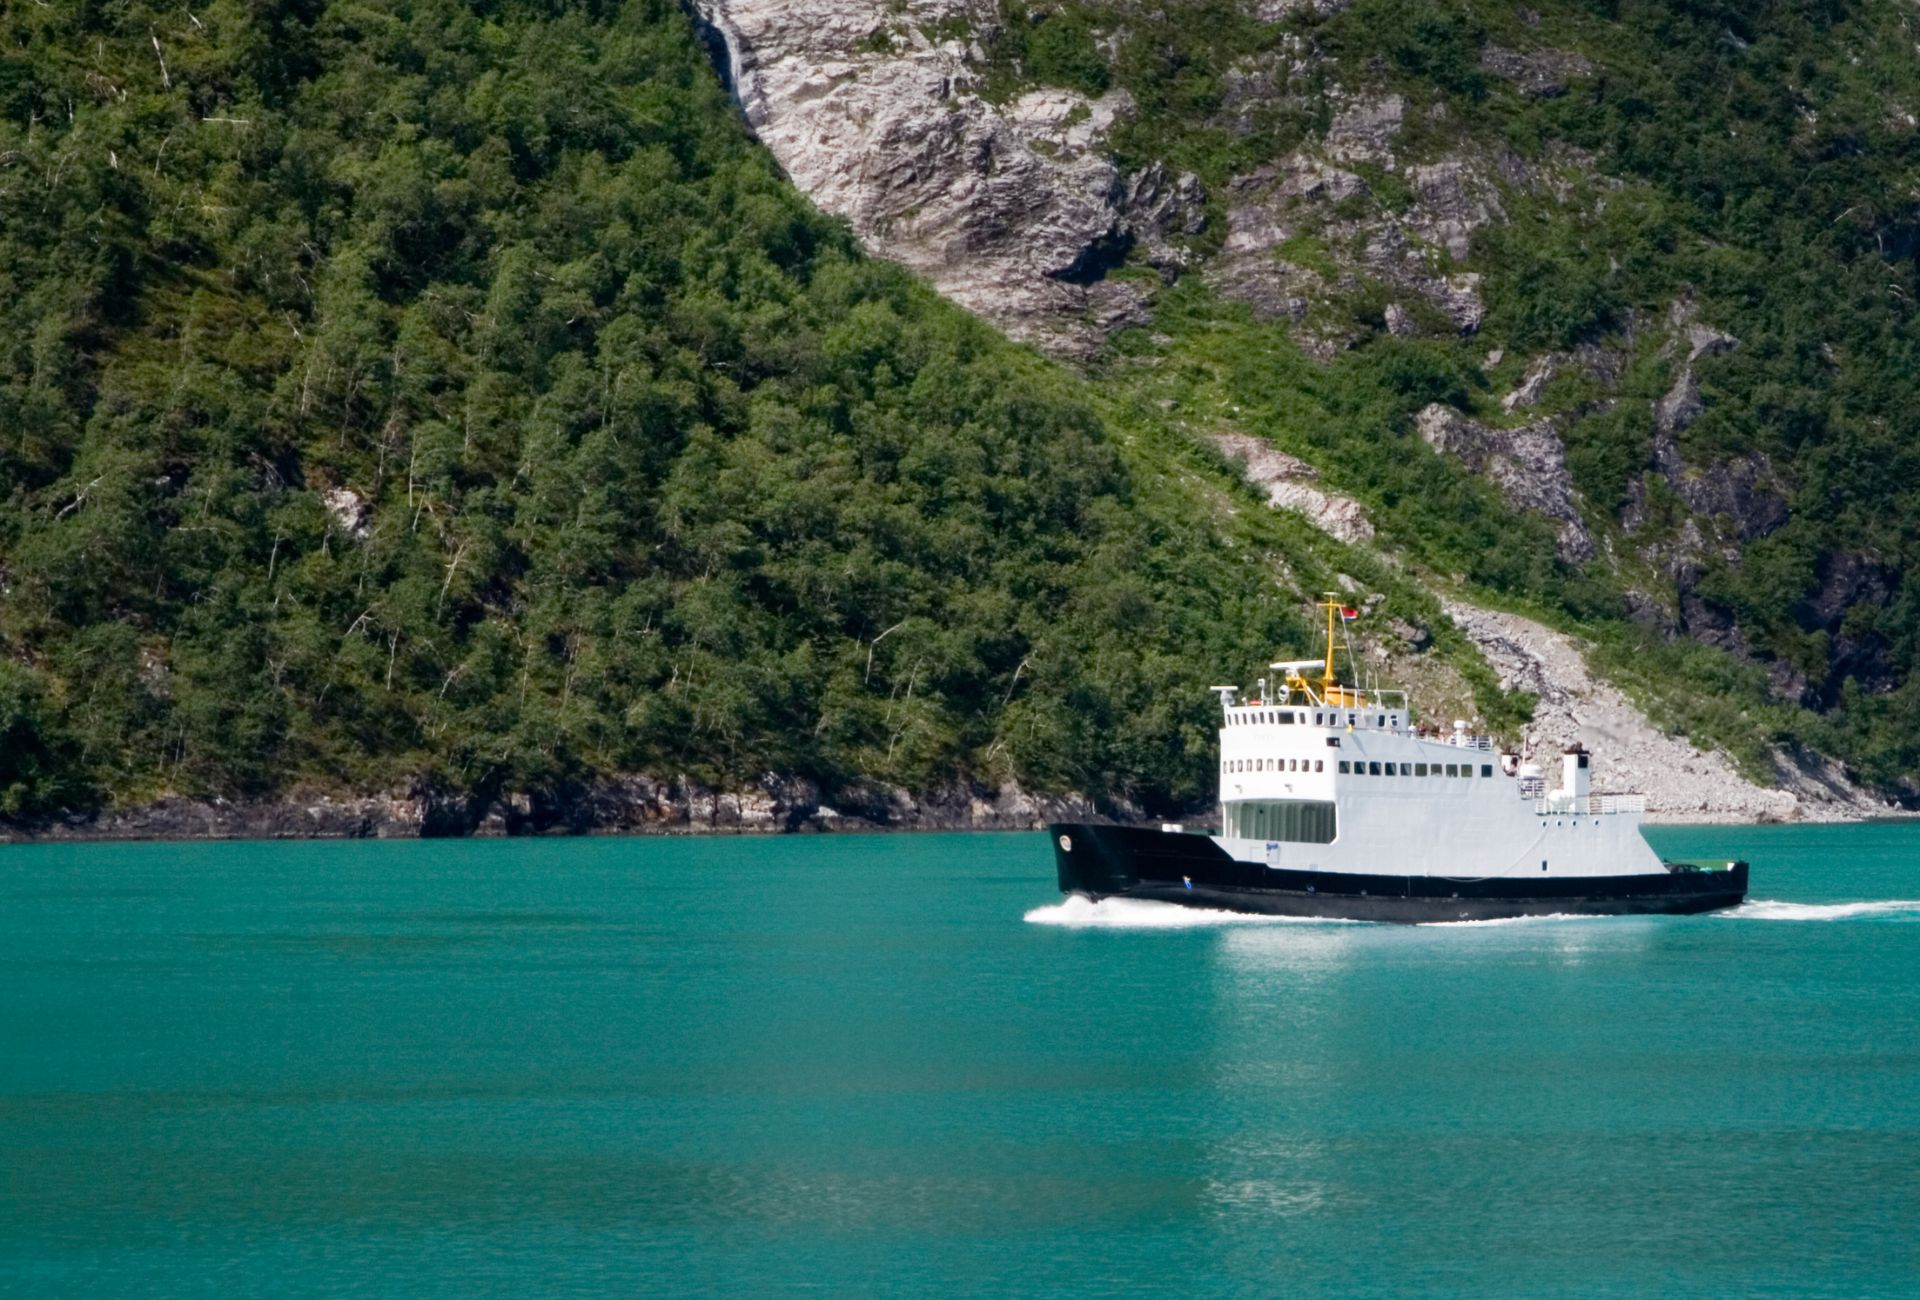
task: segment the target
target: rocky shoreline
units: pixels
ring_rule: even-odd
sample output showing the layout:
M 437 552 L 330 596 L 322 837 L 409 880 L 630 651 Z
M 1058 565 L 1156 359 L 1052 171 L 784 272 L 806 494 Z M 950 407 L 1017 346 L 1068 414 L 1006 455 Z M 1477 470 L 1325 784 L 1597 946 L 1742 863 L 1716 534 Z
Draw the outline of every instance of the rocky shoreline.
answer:
M 889 831 L 1034 830 L 1052 821 L 1141 822 L 1149 820 L 1132 805 L 1099 805 L 1081 796 L 1030 795 L 1015 783 L 947 787 L 917 795 L 896 786 L 843 787 L 829 799 L 811 780 L 769 776 L 748 790 L 717 790 L 684 778 L 665 780 L 636 775 L 580 786 L 561 795 L 510 794 L 490 799 L 448 794 L 423 785 L 365 798 L 317 792 L 253 801 L 168 797 L 146 804 L 22 823 L 0 820 L 0 843 L 56 842 L 485 837 L 540 835 L 643 834 L 761 834 Z
M 717 791 L 692 782 L 630 777 L 586 787 L 578 797 L 554 804 L 523 795 L 482 802 L 416 790 L 369 797 L 345 797 L 323 793 L 255 801 L 166 797 L 148 804 L 24 823 L 0 820 L 0 843 L 463 838 L 556 835 L 689 835 L 995 831 L 1036 831 L 1055 821 L 1150 825 L 1157 820 L 1136 807 L 1099 805 L 1081 796 L 1034 796 L 1011 783 L 999 787 L 953 786 L 919 796 L 894 786 L 842 791 L 830 803 L 806 780 L 770 778 L 748 791 Z M 1780 809 L 1748 806 L 1680 806 L 1658 799 L 1650 811 L 1650 824 L 1767 824 L 1864 821 L 1900 815 L 1897 810 L 1829 804 Z M 1193 814 L 1196 826 L 1212 812 L 1205 808 Z

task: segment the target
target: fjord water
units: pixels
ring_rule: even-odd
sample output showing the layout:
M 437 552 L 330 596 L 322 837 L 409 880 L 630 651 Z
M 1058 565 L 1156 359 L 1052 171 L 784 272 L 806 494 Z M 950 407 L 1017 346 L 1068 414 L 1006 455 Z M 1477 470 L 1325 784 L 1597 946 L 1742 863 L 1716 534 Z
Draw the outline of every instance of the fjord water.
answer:
M 1920 1290 L 1920 901 L 1920 826 L 1655 830 L 1666 856 L 1751 858 L 1757 901 L 1731 915 L 1403 928 L 1222 918 L 1057 900 L 1043 835 L 29 847 L 0 849 L 0 1292 L 25 1295 L 426 1295 L 667 1293 L 1901 1294 Z

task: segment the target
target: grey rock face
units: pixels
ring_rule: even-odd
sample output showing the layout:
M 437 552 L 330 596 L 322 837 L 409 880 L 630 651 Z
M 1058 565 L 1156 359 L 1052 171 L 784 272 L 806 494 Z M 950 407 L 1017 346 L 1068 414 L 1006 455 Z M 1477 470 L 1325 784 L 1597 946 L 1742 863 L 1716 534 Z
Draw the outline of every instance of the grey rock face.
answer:
M 1292 16 L 1303 14 L 1321 17 L 1329 17 L 1349 7 L 1353 0 L 1255 0 L 1252 13 L 1261 22 L 1276 22 Z
M 1662 433 L 1670 435 L 1683 430 L 1692 424 L 1705 409 L 1697 379 L 1690 365 L 1681 371 L 1672 388 L 1655 404 L 1654 415 L 1656 426 Z
M 1403 128 L 1405 105 L 1400 95 L 1388 95 L 1377 98 L 1363 97 L 1352 99 L 1338 110 L 1327 133 L 1325 144 L 1328 155 L 1338 161 L 1384 163 L 1393 161 L 1392 145 Z
M 1645 792 L 1650 816 L 1663 821 L 1843 820 L 1881 810 L 1832 766 L 1784 751 L 1776 755 L 1774 788 L 1759 787 L 1741 775 L 1723 752 L 1701 750 L 1653 725 L 1618 689 L 1592 675 L 1574 639 L 1519 616 L 1447 602 L 1446 614 L 1480 649 L 1506 688 L 1530 691 L 1539 699 L 1525 742 L 1531 753 L 1555 755 L 1568 743 L 1580 741 L 1596 753 L 1595 790 Z
M 1457 159 L 1408 170 L 1407 178 L 1417 200 L 1405 213 L 1388 213 L 1374 204 L 1354 213 L 1352 201 L 1368 197 L 1372 190 L 1359 174 L 1304 151 L 1235 179 L 1228 189 L 1228 233 L 1219 258 L 1207 271 L 1208 281 L 1224 296 L 1250 305 L 1258 318 L 1303 321 L 1315 302 L 1359 289 L 1362 275 L 1382 283 L 1408 301 L 1425 300 L 1462 333 L 1476 329 L 1486 314 L 1477 274 L 1436 272 L 1429 250 L 1436 245 L 1456 260 L 1467 255 L 1473 233 L 1501 215 L 1495 190 L 1472 165 Z M 1385 124 L 1398 128 L 1398 99 L 1350 105 L 1343 132 L 1330 133 L 1328 154 L 1363 161 L 1392 137 Z M 1275 255 L 1276 248 L 1301 235 L 1310 235 L 1335 252 L 1333 276 Z M 1412 333 L 1413 316 L 1397 303 L 1401 333 Z
M 1123 92 L 1092 100 L 1063 89 L 1038 89 L 997 107 L 978 93 L 982 45 L 1002 18 L 991 0 L 696 0 L 748 122 L 800 188 L 825 210 L 845 217 L 866 246 L 925 275 L 942 292 L 1021 338 L 1068 356 L 1089 355 L 1112 331 L 1146 319 L 1148 291 L 1107 273 L 1125 261 L 1144 262 L 1169 279 L 1189 269 L 1191 241 L 1205 229 L 1208 197 L 1195 177 L 1173 175 L 1157 163 L 1123 174 L 1104 147 L 1108 132 L 1135 110 Z M 1266 316 L 1301 323 L 1314 305 L 1382 281 L 1396 299 L 1390 327 L 1406 335 L 1439 318 L 1469 332 L 1485 317 L 1476 277 L 1435 266 L 1434 249 L 1453 262 L 1467 256 L 1473 232 L 1502 217 L 1493 172 L 1459 158 L 1404 169 L 1414 201 L 1402 209 L 1332 210 L 1369 192 L 1354 164 L 1401 170 L 1394 153 L 1409 111 L 1400 95 L 1336 90 L 1327 135 L 1292 158 L 1235 181 L 1226 251 L 1208 271 L 1215 286 Z M 1268 114 L 1317 102 L 1325 87 L 1310 35 L 1293 34 L 1275 49 L 1224 73 L 1220 125 L 1250 131 Z M 1308 230 L 1338 249 L 1333 277 L 1275 260 L 1274 245 Z M 1347 0 L 1246 0 L 1253 17 L 1270 22 L 1327 17 Z M 1303 339 L 1311 351 L 1345 346 L 1339 326 L 1318 341 Z M 959 23 L 972 37 L 935 40 Z
M 1766 536 L 1784 525 L 1790 516 L 1785 490 L 1765 453 L 1752 452 L 1722 461 L 1701 471 L 1689 467 L 1669 429 L 1661 423 L 1656 410 L 1657 431 L 1654 442 L 1654 466 L 1689 510 L 1708 520 L 1724 518 L 1730 522 L 1732 535 L 1743 541 Z
M 1561 367 L 1561 358 L 1556 354 L 1546 354 L 1535 359 L 1530 365 L 1520 385 L 1512 392 L 1502 398 L 1502 408 L 1510 413 L 1516 410 L 1532 408 L 1540 403 L 1547 387 L 1559 374 Z
M 1695 320 L 1696 305 L 1688 296 L 1675 301 L 1669 313 L 1669 323 L 1678 342 L 1685 343 L 1687 354 L 1673 385 L 1655 406 L 1656 426 L 1662 433 L 1672 435 L 1691 425 L 1706 410 L 1694 368 L 1700 360 L 1729 352 L 1738 346 L 1739 340 L 1731 335 L 1708 327 Z
M 1591 558 L 1594 552 L 1592 538 L 1578 514 L 1570 472 L 1566 468 L 1564 446 L 1552 421 L 1539 421 L 1509 429 L 1494 428 L 1468 418 L 1452 408 L 1436 403 L 1424 408 L 1415 419 L 1421 438 L 1438 452 L 1458 459 L 1465 468 L 1492 481 L 1511 505 L 1545 515 L 1561 524 L 1556 548 L 1563 559 L 1577 563 Z
M 1513 83 L 1526 98 L 1549 98 L 1565 94 L 1571 81 L 1591 76 L 1594 70 L 1589 60 L 1576 53 L 1550 49 L 1541 49 L 1523 52 L 1488 44 L 1480 52 L 1480 66 L 1483 71 Z
M 1242 434 L 1221 434 L 1212 441 L 1231 460 L 1238 462 L 1249 480 L 1267 491 L 1269 505 L 1301 514 L 1331 536 L 1348 543 L 1371 541 L 1376 531 L 1361 503 L 1318 486 L 1319 471 L 1305 462 L 1276 449 L 1261 440 Z
M 1167 242 L 1204 222 L 1204 195 L 1192 177 L 1124 177 L 1097 145 L 1130 103 L 1120 94 L 1093 100 L 1062 90 L 1038 90 L 1000 109 L 980 97 L 969 47 L 956 39 L 937 43 L 924 34 L 946 20 L 961 20 L 984 32 L 1000 20 L 992 0 L 917 0 L 902 7 L 882 0 L 700 0 L 697 11 L 723 39 L 735 93 L 753 129 L 800 188 L 825 210 L 845 217 L 868 247 L 923 274 L 947 295 L 1023 339 L 1069 354 L 1089 352 L 1112 327 L 1140 319 L 1141 294 L 1126 284 L 1101 284 L 1105 271 L 1136 242 L 1146 243 L 1170 267 L 1180 260 Z

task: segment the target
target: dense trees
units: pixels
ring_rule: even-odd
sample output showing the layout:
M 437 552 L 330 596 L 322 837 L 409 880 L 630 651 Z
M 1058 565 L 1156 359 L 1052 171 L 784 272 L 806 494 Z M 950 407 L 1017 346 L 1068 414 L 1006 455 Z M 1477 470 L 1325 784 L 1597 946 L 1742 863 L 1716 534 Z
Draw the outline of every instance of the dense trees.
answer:
M 1219 672 L 1253 662 L 1290 626 L 1258 564 L 1146 491 L 1068 381 L 857 248 L 783 184 L 741 129 L 673 4 L 216 3 L 194 13 L 154 4 L 9 8 L 0 20 L 0 810 L 10 815 L 162 791 L 259 795 L 301 780 L 360 789 L 423 776 L 455 790 L 556 789 L 596 772 L 649 770 L 740 782 L 766 770 L 928 784 L 972 774 L 1176 802 L 1204 791 L 1212 762 L 1184 726 Z

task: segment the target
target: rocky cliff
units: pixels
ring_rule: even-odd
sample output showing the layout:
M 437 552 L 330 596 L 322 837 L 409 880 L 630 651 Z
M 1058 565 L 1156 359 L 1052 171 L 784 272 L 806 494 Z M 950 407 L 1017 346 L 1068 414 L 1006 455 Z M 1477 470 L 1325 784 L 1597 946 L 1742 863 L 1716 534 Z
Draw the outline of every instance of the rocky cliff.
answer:
M 1197 180 L 1152 166 L 1126 173 L 1102 148 L 1106 131 L 1134 106 L 1123 93 L 1092 98 L 1059 88 L 1036 89 L 1000 104 L 982 96 L 982 63 L 1000 18 L 992 0 L 920 0 L 907 4 L 852 0 L 700 0 L 694 7 L 749 123 L 795 183 L 827 211 L 847 219 L 868 247 L 923 274 L 952 298 L 1023 339 L 1074 357 L 1090 354 L 1112 330 L 1144 320 L 1142 292 L 1107 275 L 1135 251 L 1174 270 L 1186 257 L 1177 240 L 1197 233 L 1206 218 Z
M 1245 51 L 1208 70 L 1203 93 L 1142 104 L 1123 72 L 1159 57 L 1158 75 L 1206 44 L 1177 37 L 1204 6 L 1002 4 L 984 0 L 699 0 L 695 5 L 749 123 L 797 184 L 880 254 L 907 263 L 948 295 L 1014 334 L 1074 363 L 1104 364 L 1106 342 L 1137 326 L 1159 344 L 1155 314 L 1182 280 L 1288 334 L 1301 352 L 1325 365 L 1385 337 L 1465 351 L 1490 319 L 1489 280 L 1539 228 L 1605 247 L 1614 210 L 1651 199 L 1586 148 L 1498 133 L 1484 109 L 1463 121 L 1462 102 L 1539 106 L 1596 94 L 1606 70 L 1590 55 L 1552 42 L 1593 26 L 1522 10 L 1499 40 L 1469 25 L 1454 66 L 1415 63 L 1399 34 L 1338 27 L 1348 0 L 1242 0 L 1235 13 Z M 1765 674 L 1773 699 L 1795 708 L 1833 708 L 1846 680 L 1882 694 L 1899 684 L 1879 623 L 1848 611 L 1891 608 L 1901 583 L 1872 550 L 1821 549 L 1789 630 L 1763 643 L 1725 592 L 1745 582 L 1746 551 L 1795 519 L 1795 473 L 1712 420 L 1718 385 L 1743 343 L 1684 285 L 1659 307 L 1597 307 L 1581 297 L 1612 291 L 1570 281 L 1562 293 L 1535 282 L 1529 316 L 1503 330 L 1523 345 L 1487 347 L 1461 390 L 1412 412 L 1411 432 L 1441 461 L 1488 484 L 1514 516 L 1544 523 L 1564 570 L 1605 576 L 1626 616 L 1658 640 L 1701 642 Z M 1541 628 L 1523 669 L 1510 651 L 1525 640 L 1464 623 L 1502 675 L 1542 696 L 1544 733 L 1638 735 L 1648 771 L 1687 771 L 1670 812 L 1784 815 L 1870 806 L 1834 767 L 1781 762 L 1781 796 L 1763 795 L 1724 761 L 1680 754 L 1623 698 L 1589 679 L 1579 654 Z M 1187 426 L 1240 465 L 1273 506 L 1301 514 L 1337 539 L 1406 559 L 1410 537 L 1381 527 L 1375 501 L 1255 430 L 1202 420 Z M 1019 55 L 1049 26 L 1078 34 L 1115 75 L 1099 94 L 1033 81 Z M 1818 636 L 1833 656 L 1811 675 L 1779 645 Z M 1586 250 L 1536 257 L 1534 275 L 1570 275 Z M 1181 165 L 1196 138 L 1223 164 L 1203 179 Z M 1159 364 L 1135 342 L 1126 353 L 1136 364 Z

